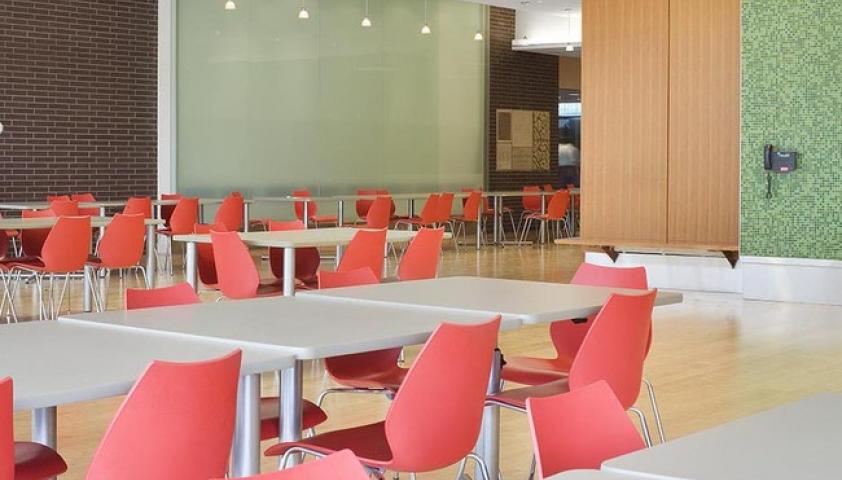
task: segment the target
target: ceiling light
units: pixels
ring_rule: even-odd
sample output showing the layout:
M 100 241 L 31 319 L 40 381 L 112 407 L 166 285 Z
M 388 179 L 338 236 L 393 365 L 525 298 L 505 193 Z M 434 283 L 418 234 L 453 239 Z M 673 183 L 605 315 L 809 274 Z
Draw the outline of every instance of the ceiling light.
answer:
M 236 10 L 236 5 L 234 1 L 232 0 L 227 0 L 227 1 L 224 6 L 225 10 L 230 11 Z
M 368 0 L 365 0 L 364 17 L 361 22 L 361 26 L 365 28 L 368 28 L 372 26 L 372 23 L 369 17 L 369 4 Z
M 424 24 L 420 32 L 422 34 L 427 35 L 431 33 L 431 30 L 428 24 L 428 4 L 427 0 L 424 0 Z
M 304 0 L 301 1 L 301 7 L 298 16 L 299 19 L 303 19 L 305 20 L 310 18 L 310 15 L 304 4 Z
M 575 51 L 575 47 L 572 45 L 567 45 L 566 49 L 566 52 L 571 52 Z
M 483 34 L 479 31 L 477 31 L 474 36 L 474 40 L 477 41 L 481 41 L 484 39 Z
M 477 30 L 474 36 L 474 41 L 481 41 L 484 39 L 483 32 L 482 34 L 484 23 L 485 17 L 485 13 L 484 6 L 480 5 L 479 8 L 479 25 Z

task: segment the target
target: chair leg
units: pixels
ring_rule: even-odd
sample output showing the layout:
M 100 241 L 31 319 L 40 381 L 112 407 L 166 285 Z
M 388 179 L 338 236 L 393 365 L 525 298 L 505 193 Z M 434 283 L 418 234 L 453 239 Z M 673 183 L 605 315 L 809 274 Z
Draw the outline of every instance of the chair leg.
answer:
M 536 456 L 533 454 L 532 456 L 530 469 L 528 478 L 529 480 L 533 480 L 535 478 L 536 468 Z
M 645 415 L 642 410 L 635 407 L 628 410 L 634 412 L 638 417 L 645 443 L 647 448 L 652 448 L 652 441 L 651 436 L 648 425 Z
M 467 457 L 473 460 L 478 466 L 483 480 L 492 480 L 486 464 L 483 459 L 473 452 L 472 452 L 467 455 Z
M 664 443 L 666 439 L 663 427 L 660 413 L 656 398 L 654 387 L 648 379 L 644 378 L 642 380 L 647 389 L 647 390 L 657 429 L 658 429 L 659 443 Z

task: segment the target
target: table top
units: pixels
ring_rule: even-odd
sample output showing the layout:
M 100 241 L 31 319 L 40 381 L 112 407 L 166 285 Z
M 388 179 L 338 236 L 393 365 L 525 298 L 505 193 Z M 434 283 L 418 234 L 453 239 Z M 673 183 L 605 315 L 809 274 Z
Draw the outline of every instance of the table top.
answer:
M 14 230 L 37 229 L 49 228 L 55 225 L 59 217 L 41 217 L 39 218 L 29 218 L 25 219 L 19 218 L 0 218 L 0 230 Z M 96 228 L 101 227 L 106 227 L 114 217 L 91 217 L 91 226 Z M 163 225 L 163 220 L 157 219 L 145 219 L 145 225 Z
M 384 195 L 370 194 L 345 194 L 341 195 L 319 196 L 297 196 L 291 195 L 258 197 L 253 200 L 256 202 L 277 202 L 286 203 L 306 201 L 319 202 L 331 202 L 365 200 L 372 200 Z M 552 196 L 556 191 L 543 191 L 525 192 L 521 190 L 513 190 L 511 191 L 484 191 L 482 196 L 494 197 Z M 393 193 L 387 194 L 394 200 L 424 199 L 433 193 L 442 193 L 440 192 L 416 192 L 412 193 Z M 463 192 L 452 192 L 455 198 L 465 198 L 469 196 L 471 192 Z M 581 192 L 579 188 L 573 188 L 570 193 L 577 195 Z
M 245 244 L 257 247 L 270 247 L 287 248 L 332 246 L 349 244 L 360 228 L 339 227 L 337 228 L 314 228 L 302 230 L 282 231 L 263 231 L 243 233 L 238 234 Z M 397 230 L 388 230 L 387 235 L 387 242 L 392 243 L 408 242 L 417 235 L 417 231 Z M 173 240 L 184 242 L 211 243 L 210 234 L 192 234 L 190 235 L 176 235 Z M 444 238 L 451 238 L 450 234 L 446 233 Z
M 650 449 L 622 456 L 604 463 L 603 470 L 655 479 L 728 480 L 745 479 L 779 480 L 839 478 L 842 467 L 842 456 L 839 451 L 842 444 L 842 394 L 822 394 L 783 406 L 656 446 Z
M 49 208 L 50 203 L 41 201 L 25 201 L 21 202 L 12 202 L 0 203 L 0 210 L 37 210 Z M 117 208 L 126 206 L 127 200 L 110 200 L 106 201 L 79 202 L 79 208 Z M 168 200 L 152 199 L 152 205 L 176 205 L 179 200 Z M 221 203 L 224 199 L 216 198 L 201 198 L 199 204 L 216 204 Z M 252 200 L 245 199 L 245 203 L 251 203 Z
M 196 339 L 163 335 L 159 333 L 99 328 L 91 324 L 86 325 L 49 321 L 34 321 L 0 326 L 0 378 L 10 376 L 14 379 L 15 410 L 39 408 L 126 394 L 152 360 L 187 362 L 211 359 L 225 355 L 237 348 L 243 349 L 242 375 L 286 369 L 293 365 L 294 357 L 274 349 L 252 346 L 243 347 L 230 342 L 211 339 Z
M 161 331 L 178 336 L 225 339 L 243 345 L 273 346 L 292 354 L 299 359 L 315 359 L 423 343 L 441 322 L 472 324 L 488 321 L 492 315 L 473 313 L 450 312 L 420 307 L 365 304 L 339 299 L 295 296 L 221 302 L 128 311 L 112 311 L 95 314 L 68 315 L 60 317 L 59 322 L 96 323 L 103 327 Z M 501 328 L 512 329 L 520 327 L 519 319 L 506 318 Z
M 545 323 L 564 319 L 583 318 L 598 312 L 611 293 L 625 293 L 640 294 L 641 290 L 631 290 L 518 280 L 476 277 L 444 277 L 439 279 L 388 283 L 375 285 L 298 292 L 303 296 L 333 297 L 362 302 L 375 302 L 385 304 L 403 304 L 489 314 L 501 313 L 505 315 L 519 318 L 526 324 Z M 659 292 L 655 305 L 667 305 L 681 302 L 683 297 L 680 293 Z
M 631 480 L 640 479 L 641 477 L 618 474 L 597 470 L 571 470 L 545 478 L 548 480 Z

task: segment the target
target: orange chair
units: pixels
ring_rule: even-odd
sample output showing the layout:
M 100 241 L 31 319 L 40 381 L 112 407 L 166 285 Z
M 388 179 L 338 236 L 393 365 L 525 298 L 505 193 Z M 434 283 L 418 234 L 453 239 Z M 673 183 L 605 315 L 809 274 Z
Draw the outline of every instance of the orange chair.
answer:
M 126 309 L 131 310 L 145 308 L 197 304 L 202 302 L 190 284 L 185 282 L 168 287 L 148 289 L 126 289 Z M 260 439 L 267 440 L 279 437 L 279 397 L 262 397 L 260 404 L 260 418 L 261 422 Z M 307 400 L 303 401 L 303 428 L 311 430 L 327 420 L 327 414 L 313 403 Z
M 599 469 L 605 460 L 643 449 L 645 445 L 627 414 L 607 383 L 602 380 L 568 393 L 549 397 L 527 399 L 526 405 L 537 465 L 538 479 L 545 479 L 565 471 L 579 469 Z
M 242 353 L 238 350 L 222 358 L 192 363 L 152 362 L 130 392 L 111 423 L 93 457 L 86 476 L 88 480 L 206 479 L 224 476 L 227 469 L 235 424 L 238 382 Z
M 295 248 L 295 277 L 297 281 L 301 282 L 300 286 L 306 288 L 315 288 L 318 282 L 317 275 L 321 260 L 319 249 L 311 246 L 311 248 Z M 270 267 L 274 276 L 280 281 L 282 286 L 284 263 L 283 256 L 284 248 L 269 248 L 269 255 Z M 281 231 L 304 230 L 303 222 L 297 221 L 279 222 L 271 220 L 268 224 L 269 231 Z
M 204 243 L 196 244 L 197 258 L 197 269 L 199 279 L 205 287 L 211 290 L 218 290 L 218 276 L 216 270 L 212 244 Z M 222 231 L 226 231 L 223 225 L 194 224 L 194 233 L 199 234 L 209 234 L 211 230 Z
M 363 198 L 356 200 L 355 205 L 356 214 L 361 221 L 365 222 L 370 208 L 374 200 L 366 198 Z M 357 189 L 357 195 L 362 196 L 377 196 L 377 190 L 371 189 Z
M 14 441 L 13 406 L 13 380 L 9 377 L 0 379 L 0 480 L 46 480 L 64 473 L 67 469 L 67 465 L 62 457 L 52 449 L 39 443 Z
M 100 295 L 96 286 L 96 279 L 100 277 L 99 272 L 106 271 L 105 281 L 107 282 L 112 270 L 129 270 L 142 272 L 145 285 L 150 285 L 150 279 L 145 269 L 140 263 L 143 256 L 145 232 L 144 218 L 142 214 L 128 215 L 118 214 L 113 217 L 99 243 L 96 256 L 89 258 L 86 264 L 91 270 L 90 286 L 93 298 L 99 311 L 104 311 L 106 308 L 107 296 L 105 291 Z
M 570 203 L 570 192 L 567 190 L 559 190 L 552 196 L 548 205 L 546 213 L 533 213 L 524 217 L 524 223 L 521 235 L 520 241 L 524 242 L 533 222 L 536 221 L 543 225 L 549 242 L 552 231 L 556 239 L 562 237 L 562 227 L 569 237 L 572 235 L 568 221 L 567 214 Z M 555 225 L 555 229 L 549 228 Z
M 385 189 L 376 189 L 375 192 L 378 196 L 385 196 L 390 198 L 390 218 L 396 219 L 395 213 L 396 211 L 396 206 L 394 201 L 391 197 L 389 190 Z
M 489 478 L 484 462 L 472 452 L 479 436 L 485 395 L 500 322 L 499 316 L 488 322 L 471 325 L 440 324 L 429 339 L 410 369 L 387 414 L 385 421 L 329 432 L 295 442 L 283 443 L 269 448 L 265 453 L 271 456 L 284 455 L 282 465 L 293 454 L 302 452 L 321 457 L 345 449 L 351 449 L 365 466 L 373 469 L 420 473 L 441 469 L 468 457 L 478 462 Z M 459 352 L 459 361 L 454 361 L 453 352 Z
M 344 253 L 335 271 L 344 272 L 361 268 L 369 268 L 378 279 L 381 278 L 383 270 L 387 231 L 385 230 L 361 230 L 357 231 Z
M 429 195 L 424 204 L 418 217 L 415 217 L 398 219 L 395 224 L 395 228 L 401 225 L 405 225 L 409 230 L 416 226 L 421 227 L 434 227 L 437 219 L 438 208 L 437 206 L 440 196 L 434 193 Z
M 56 216 L 76 216 L 83 215 L 80 210 L 78 205 L 79 201 L 66 200 L 56 200 L 51 202 L 50 203 L 50 210 L 52 210 Z
M 51 228 L 45 228 L 43 229 L 26 229 L 22 230 L 20 235 L 21 243 L 21 249 L 23 258 L 32 257 L 40 257 L 44 243 L 50 232 Z M 22 211 L 21 216 L 23 219 L 56 217 L 56 214 L 50 209 L 35 211 Z
M 71 197 L 68 195 L 47 195 L 47 203 L 51 203 L 55 201 L 71 201 Z
M 436 277 L 441 254 L 444 228 L 430 229 L 422 228 L 413 239 L 405 250 L 398 267 L 397 275 L 399 280 L 403 281 L 412 280 L 431 279 Z
M 633 412 L 638 416 L 647 447 L 652 445 L 647 422 L 643 411 L 634 407 L 641 389 L 644 362 L 647 352 L 650 335 L 652 310 L 657 291 L 653 290 L 641 295 L 611 295 L 594 320 L 572 363 L 568 377 L 549 383 L 509 390 L 488 397 L 488 404 L 525 412 L 527 398 L 551 396 L 576 390 L 604 379 L 610 386 L 625 409 Z
M 318 278 L 318 289 L 338 288 L 362 285 L 375 284 L 380 283 L 380 279 L 375 275 L 370 268 L 364 267 L 346 271 L 319 271 L 317 276 Z
M 91 203 L 96 202 L 95 196 L 90 192 L 84 192 L 82 193 L 77 193 L 71 195 L 70 199 L 79 203 Z M 79 214 L 83 215 L 94 216 L 100 216 L 100 209 L 95 207 L 89 207 L 85 208 L 79 208 Z
M 463 210 L 463 214 L 451 216 L 451 219 L 457 228 L 454 234 L 454 242 L 461 231 L 464 244 L 467 240 L 467 230 L 468 224 L 480 222 L 480 227 L 483 237 L 484 233 L 483 225 L 484 219 L 480 214 L 482 198 L 482 192 L 478 191 L 471 192 L 466 200 Z
M 28 272 L 33 274 L 38 295 L 39 319 L 55 319 L 62 305 L 70 275 L 83 269 L 89 255 L 91 242 L 91 217 L 80 216 L 78 217 L 60 217 L 52 228 L 43 244 L 40 256 L 11 261 L 5 265 L 16 273 L 15 294 L 18 288 L 21 272 Z M 64 275 L 64 280 L 56 298 L 54 277 Z M 45 292 L 49 288 L 49 302 L 45 304 Z
M 172 238 L 175 235 L 183 235 L 192 233 L 195 225 L 198 220 L 199 198 L 194 198 L 180 197 L 167 223 L 166 227 L 156 231 L 157 234 L 162 236 L 167 239 L 167 251 L 165 254 L 165 267 L 172 276 L 173 253 L 172 249 L 173 245 Z
M 122 213 L 127 215 L 132 214 L 142 214 L 144 219 L 152 219 L 152 202 L 150 197 L 132 197 L 127 200 Z
M 11 241 L 12 247 L 14 254 L 19 256 L 22 254 L 21 249 L 19 242 L 20 236 L 20 231 L 16 230 L 6 230 L 5 235 L 7 239 Z M 4 218 L 1 211 L 0 213 L 0 219 Z M 4 249 L 4 253 L 6 252 Z
M 296 201 L 294 204 L 295 213 L 298 220 L 304 222 L 304 205 L 307 204 L 308 220 L 318 227 L 324 224 L 338 225 L 338 219 L 336 216 L 326 215 L 318 215 L 318 207 L 316 202 L 310 201 Z M 294 190 L 292 194 L 295 197 L 312 197 L 311 193 L 305 189 Z
M 238 232 L 219 232 L 211 230 L 210 234 L 213 247 L 213 256 L 219 282 L 218 286 L 221 292 L 226 298 L 234 300 L 282 295 L 283 289 L 276 280 L 261 281 L 258 271 L 254 263 L 248 248 L 239 237 Z
M 294 468 L 245 478 L 242 480 L 369 480 L 369 476 L 356 457 L 350 450 L 343 450 L 324 458 L 303 464 Z
M 551 193 L 556 191 L 556 190 L 552 184 L 551 184 L 548 183 L 543 185 L 543 191 L 546 192 Z
M 529 185 L 522 188 L 524 193 L 533 194 L 521 196 L 522 206 L 521 216 L 519 217 L 517 231 L 519 232 L 524 222 L 525 217 L 531 214 L 537 213 L 541 213 L 541 205 L 542 203 L 540 195 L 533 195 L 536 193 L 542 191 L 541 187 L 536 185 Z
M 371 204 L 367 212 L 366 220 L 366 228 L 373 229 L 385 229 L 389 227 L 391 216 L 391 197 L 385 196 L 378 196 Z
M 225 198 L 216 213 L 213 223 L 217 225 L 224 225 L 226 231 L 238 231 L 242 228 L 244 221 L 244 200 L 242 196 L 232 193 Z
M 164 219 L 164 228 L 166 229 L 170 227 L 170 220 L 177 206 L 177 204 L 173 205 L 160 205 L 160 216 L 163 221 Z M 183 195 L 176 193 L 170 194 L 162 193 L 159 198 L 164 201 L 173 200 L 175 201 L 183 199 Z

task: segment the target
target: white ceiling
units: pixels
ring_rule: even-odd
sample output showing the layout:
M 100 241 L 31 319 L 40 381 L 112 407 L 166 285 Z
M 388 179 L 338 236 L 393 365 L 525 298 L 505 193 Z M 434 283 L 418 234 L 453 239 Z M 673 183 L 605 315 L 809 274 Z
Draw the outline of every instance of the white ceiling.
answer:
M 543 13 L 561 15 L 577 15 L 581 14 L 581 0 L 465 0 L 470 2 L 496 6 L 539 13 Z

